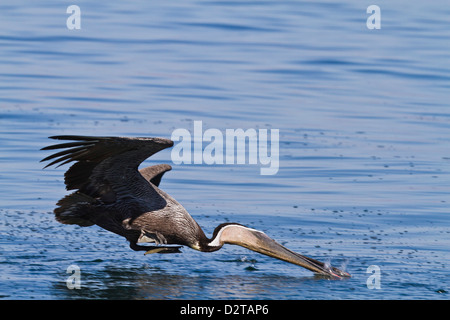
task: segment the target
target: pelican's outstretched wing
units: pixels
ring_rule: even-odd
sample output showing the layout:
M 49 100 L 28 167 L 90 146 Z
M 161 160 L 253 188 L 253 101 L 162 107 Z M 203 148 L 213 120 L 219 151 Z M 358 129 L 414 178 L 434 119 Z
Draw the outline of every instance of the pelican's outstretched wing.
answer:
M 63 140 L 73 140 L 74 142 L 62 143 L 42 148 L 42 150 L 67 149 L 46 157 L 43 161 L 54 160 L 45 167 L 57 164 L 62 165 L 74 161 L 76 161 L 65 174 L 65 182 L 67 190 L 75 190 L 94 198 L 99 198 L 105 202 L 114 202 L 119 196 L 142 196 L 147 184 L 138 170 L 139 164 L 152 155 L 159 151 L 172 146 L 174 141 L 162 138 L 139 138 L 115 137 L 69 136 L 53 136 L 52 139 Z M 159 179 L 156 176 L 159 172 L 153 178 Z

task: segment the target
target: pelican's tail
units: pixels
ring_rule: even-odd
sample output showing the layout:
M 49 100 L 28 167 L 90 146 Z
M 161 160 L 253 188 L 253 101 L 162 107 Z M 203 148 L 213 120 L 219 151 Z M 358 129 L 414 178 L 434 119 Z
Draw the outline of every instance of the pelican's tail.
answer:
M 54 210 L 55 216 L 57 221 L 64 224 L 76 224 L 82 226 L 90 226 L 94 224 L 88 217 L 89 208 L 96 200 L 93 198 L 80 192 L 74 192 L 58 201 L 57 205 L 58 207 Z

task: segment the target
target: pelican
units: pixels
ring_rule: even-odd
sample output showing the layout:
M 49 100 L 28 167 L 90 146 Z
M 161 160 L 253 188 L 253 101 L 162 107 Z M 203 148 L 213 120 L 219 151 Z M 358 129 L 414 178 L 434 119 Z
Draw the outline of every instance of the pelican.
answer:
M 66 189 L 75 191 L 59 200 L 54 211 L 56 220 L 64 224 L 74 224 L 85 227 L 95 225 L 126 238 L 130 244 L 130 248 L 137 251 L 142 250 L 147 253 L 179 253 L 183 245 L 202 252 L 212 252 L 218 250 L 225 244 L 239 245 L 259 253 L 301 266 L 317 274 L 332 278 L 340 278 L 351 277 L 348 273 L 324 263 L 289 250 L 262 232 L 236 223 L 224 223 L 215 228 L 212 238 L 208 238 L 200 227 L 183 206 L 159 187 L 163 175 L 172 169 L 170 165 L 164 164 L 150 166 L 139 170 L 139 165 L 146 159 L 156 153 L 173 145 L 173 141 L 164 138 L 136 137 L 106 137 L 63 135 L 49 137 L 58 140 L 71 141 L 48 146 L 40 150 L 64 149 L 45 158 L 40 162 L 52 160 L 44 169 L 52 165 L 60 166 L 72 162 L 76 162 L 65 172 L 64 179 Z

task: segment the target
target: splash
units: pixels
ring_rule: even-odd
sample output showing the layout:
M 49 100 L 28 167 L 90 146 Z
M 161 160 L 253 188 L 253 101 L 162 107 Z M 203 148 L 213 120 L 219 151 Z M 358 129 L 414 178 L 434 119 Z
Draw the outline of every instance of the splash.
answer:
M 349 261 L 350 260 L 346 259 L 341 263 L 340 268 L 342 271 L 347 272 L 347 268 Z
M 323 268 L 331 274 L 335 276 L 334 279 L 338 279 L 342 280 L 343 279 L 349 278 L 352 276 L 345 270 L 347 269 L 348 261 L 347 259 L 342 262 L 339 269 L 332 266 L 331 261 L 331 259 L 329 259 L 324 262 L 324 264 Z
M 327 259 L 324 263 L 324 269 L 330 273 L 330 274 L 334 274 L 331 263 L 331 259 Z

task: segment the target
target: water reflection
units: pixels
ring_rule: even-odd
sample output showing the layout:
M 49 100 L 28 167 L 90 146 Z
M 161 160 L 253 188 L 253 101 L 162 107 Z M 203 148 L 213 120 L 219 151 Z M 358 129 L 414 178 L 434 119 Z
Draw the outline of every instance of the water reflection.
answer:
M 221 274 L 217 275 L 191 275 L 173 274 L 162 271 L 150 271 L 145 268 L 130 269 L 123 267 L 107 267 L 99 271 L 90 273 L 83 273 L 83 277 L 81 289 L 68 289 L 64 281 L 54 283 L 52 290 L 52 295 L 61 299 L 147 299 L 151 300 L 160 299 L 271 299 L 284 293 L 289 300 L 289 292 L 299 293 L 296 290 L 312 290 L 317 281 L 329 282 L 325 278 L 313 276 L 305 277 L 293 277 L 274 275 L 225 275 Z M 295 299 L 296 295 L 290 298 Z

